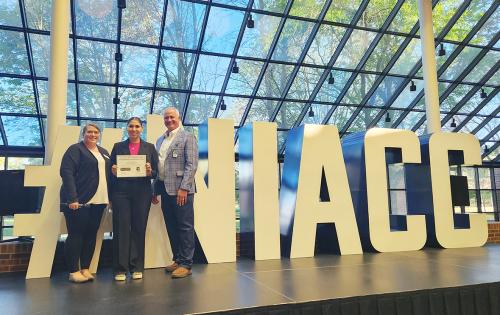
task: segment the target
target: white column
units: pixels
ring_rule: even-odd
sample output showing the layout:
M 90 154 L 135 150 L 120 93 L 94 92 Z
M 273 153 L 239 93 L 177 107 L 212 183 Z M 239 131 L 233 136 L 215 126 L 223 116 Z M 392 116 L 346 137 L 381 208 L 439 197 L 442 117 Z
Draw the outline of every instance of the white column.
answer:
M 432 133 L 439 132 L 441 128 L 439 108 L 439 100 L 437 76 L 435 53 L 435 46 L 433 30 L 432 15 L 432 0 L 418 0 L 418 6 L 420 30 L 422 57 L 422 62 L 424 82 L 425 101 L 427 124 L 427 133 Z
M 45 164 L 49 164 L 54 148 L 58 127 L 65 124 L 66 120 L 67 87 L 68 73 L 68 56 L 70 0 L 53 0 L 52 4 L 50 54 L 50 62 L 49 79 L 47 128 L 45 154 Z

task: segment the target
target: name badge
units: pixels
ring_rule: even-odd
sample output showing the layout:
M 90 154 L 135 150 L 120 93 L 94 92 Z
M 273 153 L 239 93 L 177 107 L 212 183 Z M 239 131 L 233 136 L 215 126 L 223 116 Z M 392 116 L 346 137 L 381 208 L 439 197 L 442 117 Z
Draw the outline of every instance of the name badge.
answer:
M 173 158 L 177 158 L 178 156 L 177 151 L 175 150 L 173 150 L 172 156 Z

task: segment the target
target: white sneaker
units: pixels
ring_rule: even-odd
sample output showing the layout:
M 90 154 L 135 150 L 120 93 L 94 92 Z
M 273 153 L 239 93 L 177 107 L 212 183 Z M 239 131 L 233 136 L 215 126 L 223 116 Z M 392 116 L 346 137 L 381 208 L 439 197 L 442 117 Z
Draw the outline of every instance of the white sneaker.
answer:
M 119 273 L 117 274 L 116 274 L 114 278 L 116 282 L 117 281 L 125 281 L 126 279 L 126 275 L 123 273 Z
M 141 272 L 133 272 L 132 275 L 132 279 L 134 280 L 138 280 L 143 278 L 143 273 Z

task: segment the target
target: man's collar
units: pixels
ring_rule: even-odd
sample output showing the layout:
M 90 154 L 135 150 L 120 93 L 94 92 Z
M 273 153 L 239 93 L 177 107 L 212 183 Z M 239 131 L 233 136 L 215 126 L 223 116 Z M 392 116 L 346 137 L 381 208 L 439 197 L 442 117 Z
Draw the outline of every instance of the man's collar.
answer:
M 165 137 L 168 137 L 170 135 L 174 135 L 181 129 L 181 125 L 180 124 L 177 128 L 171 131 L 168 131 L 168 128 L 167 131 L 165 133 Z

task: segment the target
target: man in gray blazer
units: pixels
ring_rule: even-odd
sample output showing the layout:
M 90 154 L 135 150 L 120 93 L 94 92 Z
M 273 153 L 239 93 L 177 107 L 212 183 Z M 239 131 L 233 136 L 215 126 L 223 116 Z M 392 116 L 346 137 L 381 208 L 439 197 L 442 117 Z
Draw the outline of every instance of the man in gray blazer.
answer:
M 156 148 L 159 154 L 158 177 L 155 183 L 155 196 L 152 203 L 157 203 L 156 195 L 161 195 L 161 205 L 173 253 L 173 264 L 166 267 L 166 271 L 172 273 L 172 278 L 183 278 L 190 275 L 195 245 L 194 232 L 194 215 L 193 202 L 195 190 L 194 178 L 198 162 L 198 148 L 197 141 L 194 135 L 184 130 L 180 123 L 180 115 L 177 109 L 171 106 L 164 111 L 164 121 L 167 131 L 156 141 Z

